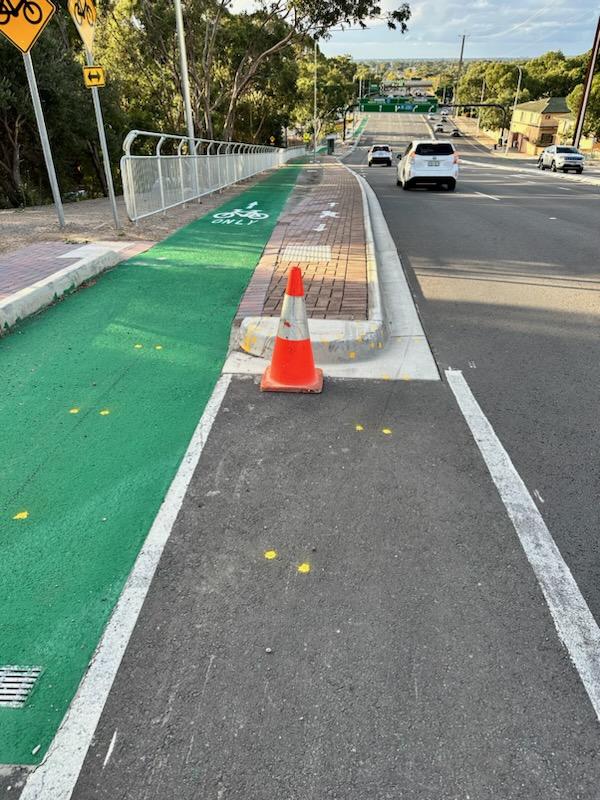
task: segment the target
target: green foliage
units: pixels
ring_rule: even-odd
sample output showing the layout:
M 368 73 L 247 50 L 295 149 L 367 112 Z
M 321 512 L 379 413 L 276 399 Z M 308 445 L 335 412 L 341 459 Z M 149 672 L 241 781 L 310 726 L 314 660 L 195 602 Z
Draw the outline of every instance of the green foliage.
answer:
M 83 62 L 78 41 L 69 38 L 65 13 L 61 9 L 48 26 L 32 53 L 39 91 L 51 143 L 54 152 L 57 175 L 64 194 L 82 186 L 84 174 L 96 175 L 95 192 L 99 192 L 101 185 L 97 170 L 99 163 L 95 149 L 97 137 L 91 97 L 83 85 L 81 69 Z M 0 184 L 0 204 L 16 206 L 41 201 L 49 196 L 49 187 L 22 57 L 18 50 L 2 37 L 0 44 Z
M 521 67 L 523 75 L 518 100 L 521 103 L 546 97 L 566 97 L 582 79 L 588 55 L 566 58 L 560 51 L 552 51 L 523 63 L 502 61 L 479 61 L 470 63 L 461 78 L 458 91 L 460 102 L 477 103 L 481 101 L 482 88 L 485 81 L 484 103 L 496 103 L 508 109 L 512 107 L 516 95 L 519 73 L 517 66 Z M 501 127 L 503 118 L 502 111 L 494 109 L 486 109 L 481 112 L 481 122 L 483 126 L 492 129 Z
M 411 12 L 407 4 L 384 8 L 375 0 L 256 0 L 252 11 L 232 13 L 230 0 L 182 0 L 195 129 L 201 137 L 283 144 L 283 131 L 291 124 L 312 125 L 312 41 L 327 38 L 332 27 L 352 24 L 362 26 L 371 18 L 383 18 L 389 27 L 404 32 Z M 121 144 L 127 131 L 135 128 L 176 132 L 185 130 L 179 55 L 173 0 L 100 0 L 94 59 L 107 69 L 108 83 L 101 96 L 114 176 L 118 185 L 118 166 Z M 67 10 L 67 0 L 58 0 L 59 9 L 33 51 L 43 106 L 62 194 L 83 188 L 92 195 L 105 190 L 94 114 L 90 94 L 82 82 L 83 48 Z M 21 55 L 0 36 L 0 205 L 16 206 L 50 199 L 50 194 Z M 318 113 L 321 127 L 333 120 L 356 95 L 356 64 L 348 57 L 327 58 L 320 54 Z
M 587 107 L 583 128 L 584 135 L 593 135 L 600 138 L 600 73 L 594 75 L 591 92 Z M 576 87 L 567 97 L 567 103 L 576 118 L 580 108 L 584 89 L 583 83 Z
M 317 68 L 317 136 L 332 129 L 337 118 L 341 117 L 345 109 L 355 97 L 357 68 L 355 62 L 348 56 L 340 56 L 327 59 L 322 53 L 318 53 Z M 314 131 L 313 114 L 314 92 L 314 60 L 312 50 L 307 49 L 298 59 L 299 72 L 297 82 L 297 99 L 293 116 L 294 124 L 309 131 L 312 135 Z

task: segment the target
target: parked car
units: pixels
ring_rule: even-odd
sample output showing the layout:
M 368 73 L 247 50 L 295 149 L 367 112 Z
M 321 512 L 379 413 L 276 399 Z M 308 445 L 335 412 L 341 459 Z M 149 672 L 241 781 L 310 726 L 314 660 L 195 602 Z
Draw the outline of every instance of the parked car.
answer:
M 434 114 L 430 113 L 429 115 L 428 113 L 427 119 L 430 121 L 434 121 L 436 118 Z
M 454 128 L 451 133 L 451 136 L 454 137 L 460 137 L 461 135 L 461 133 L 459 129 L 458 128 Z
M 391 167 L 392 165 L 392 151 L 390 145 L 381 144 L 377 144 L 372 146 L 368 152 L 368 166 L 370 167 L 374 164 L 384 164 Z
M 434 131 L 435 133 L 442 132 L 442 133 L 445 132 L 445 129 L 443 124 L 441 123 L 437 123 L 434 127 Z
M 459 169 L 458 164 L 459 158 L 453 144 L 447 141 L 427 140 L 413 140 L 402 155 L 398 155 L 397 178 L 397 185 L 408 190 L 419 184 L 431 184 L 439 186 L 444 186 L 450 191 L 455 190 Z
M 537 165 L 539 169 L 544 170 L 548 168 L 555 172 L 558 170 L 565 172 L 571 170 L 579 174 L 583 173 L 584 165 L 584 156 L 577 148 L 565 145 L 553 145 L 548 147 L 540 154 Z
M 449 115 L 449 111 L 447 109 L 443 109 L 441 112 L 442 117 L 446 117 Z

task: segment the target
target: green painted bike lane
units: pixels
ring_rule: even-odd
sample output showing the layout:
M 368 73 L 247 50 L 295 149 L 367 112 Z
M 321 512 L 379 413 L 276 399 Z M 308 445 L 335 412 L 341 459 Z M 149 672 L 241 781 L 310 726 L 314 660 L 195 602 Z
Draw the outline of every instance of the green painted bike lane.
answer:
M 228 346 L 231 323 L 244 290 L 302 167 L 288 165 L 206 216 L 181 229 L 165 241 L 102 276 L 94 286 L 84 289 L 29 321 L 0 342 L 0 418 L 2 426 L 0 472 L 0 593 L 2 608 L 0 623 L 0 666 L 39 667 L 43 670 L 24 708 L 0 708 L 0 764 L 35 764 L 41 761 L 69 705 L 222 369 Z

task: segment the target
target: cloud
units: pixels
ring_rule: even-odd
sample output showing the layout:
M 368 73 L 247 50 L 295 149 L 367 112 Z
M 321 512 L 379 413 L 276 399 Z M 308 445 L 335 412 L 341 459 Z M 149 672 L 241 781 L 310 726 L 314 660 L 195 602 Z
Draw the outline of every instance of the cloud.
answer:
M 462 0 L 414 0 L 410 3 L 412 12 L 408 33 L 404 35 L 388 30 L 384 24 L 370 24 L 367 31 L 356 29 L 335 33 L 322 47 L 328 55 L 348 53 L 358 59 L 381 58 L 450 58 L 458 56 L 460 34 L 467 33 L 465 56 L 471 58 L 485 58 L 534 56 L 550 50 L 560 50 L 569 55 L 579 54 L 591 48 L 596 22 L 600 9 L 599 0 L 578 0 L 576 4 L 568 0 L 472 0 L 468 4 Z M 399 4 L 390 0 L 383 0 L 382 7 L 387 11 Z

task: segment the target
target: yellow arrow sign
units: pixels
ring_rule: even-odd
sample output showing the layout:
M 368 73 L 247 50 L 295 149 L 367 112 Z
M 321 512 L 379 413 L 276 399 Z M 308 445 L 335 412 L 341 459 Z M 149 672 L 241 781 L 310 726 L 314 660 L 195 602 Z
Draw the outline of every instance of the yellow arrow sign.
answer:
M 97 11 L 93 0 L 68 0 L 68 9 L 83 42 L 88 51 L 92 54 L 96 27 Z
M 90 67 L 83 67 L 83 73 L 85 86 L 88 88 L 100 88 L 106 86 L 106 77 L 105 70 L 103 67 L 95 65 Z
M 26 54 L 32 48 L 41 33 L 56 11 L 56 5 L 50 0 L 0 0 L 0 33 L 4 34 L 17 48 Z

